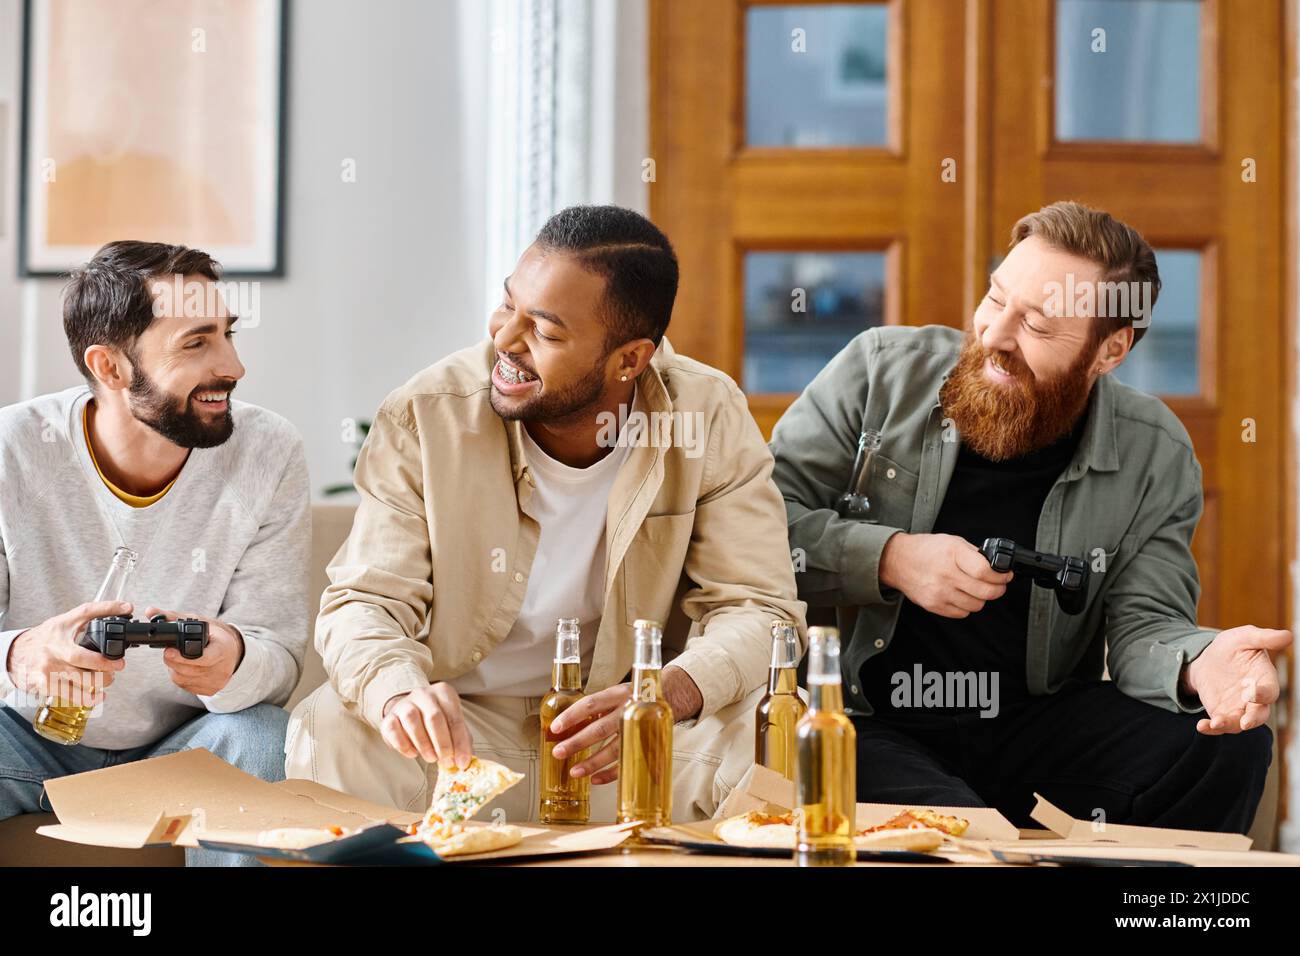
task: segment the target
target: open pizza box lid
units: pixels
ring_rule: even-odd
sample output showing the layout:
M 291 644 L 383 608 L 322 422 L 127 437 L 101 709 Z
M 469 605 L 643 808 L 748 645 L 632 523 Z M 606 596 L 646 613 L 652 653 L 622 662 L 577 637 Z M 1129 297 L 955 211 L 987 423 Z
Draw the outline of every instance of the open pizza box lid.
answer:
M 1208 832 L 1132 825 L 1109 824 L 1103 821 L 1085 821 L 1074 818 L 1035 792 L 1036 804 L 1030 816 L 1067 843 L 1121 846 L 1127 847 L 1241 851 L 1248 851 L 1253 843 L 1249 837 L 1241 834 Z
M 71 842 L 105 847 L 138 848 L 150 845 L 196 846 L 310 862 L 443 863 L 424 843 L 397 843 L 422 815 L 376 804 L 307 780 L 262 781 L 201 748 L 48 780 L 44 788 L 60 823 L 37 828 L 39 834 Z M 521 825 L 524 841 L 506 849 L 452 859 L 481 860 L 588 852 L 616 847 L 628 837 L 629 827 L 550 828 Z M 267 831 L 291 828 L 324 828 L 334 825 L 362 832 L 306 849 L 262 841 Z

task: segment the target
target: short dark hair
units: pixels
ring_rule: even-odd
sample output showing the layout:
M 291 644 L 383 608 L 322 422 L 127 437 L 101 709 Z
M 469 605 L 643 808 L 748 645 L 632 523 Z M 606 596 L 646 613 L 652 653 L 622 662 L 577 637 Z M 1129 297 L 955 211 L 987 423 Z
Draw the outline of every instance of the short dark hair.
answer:
M 678 284 L 678 262 L 669 240 L 653 223 L 635 211 L 612 205 L 578 205 L 559 211 L 546 222 L 537 236 L 537 243 L 546 249 L 573 254 L 584 267 L 606 278 L 607 348 L 612 349 L 632 339 L 646 338 L 658 346 L 669 324 Z
M 125 240 L 111 242 L 101 247 L 85 266 L 73 272 L 63 294 L 63 325 L 73 358 L 82 375 L 93 383 L 94 379 L 84 360 L 85 350 L 93 345 L 109 345 L 130 352 L 136 340 L 149 327 L 154 317 L 154 301 L 150 280 L 169 275 L 201 275 L 218 282 L 221 276 L 221 265 L 206 253 L 180 245 Z

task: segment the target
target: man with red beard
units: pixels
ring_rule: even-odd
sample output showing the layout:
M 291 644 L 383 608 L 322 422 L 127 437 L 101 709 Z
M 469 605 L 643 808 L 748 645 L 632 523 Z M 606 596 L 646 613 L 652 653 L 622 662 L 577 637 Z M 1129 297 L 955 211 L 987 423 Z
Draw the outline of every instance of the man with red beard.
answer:
M 1291 643 L 1289 631 L 1244 625 L 1220 631 L 1196 626 L 1198 576 L 1189 545 L 1202 509 L 1201 473 L 1187 431 L 1161 401 L 1116 382 L 1111 374 L 1142 336 L 1161 284 L 1153 251 L 1136 231 L 1105 213 L 1061 201 L 1023 218 L 1013 227 L 1010 252 L 997 269 L 966 333 L 942 326 L 874 328 L 857 337 L 824 369 L 777 425 L 772 441 L 801 597 L 810 605 L 810 621 L 836 607 L 847 638 L 841 660 L 846 706 L 857 730 L 859 801 L 996 807 L 1018 825 L 1028 825 L 1035 791 L 1080 819 L 1245 833 L 1252 823 L 1270 760 L 1272 737 L 1265 721 L 1280 690 L 1272 657 Z M 1082 557 L 1092 568 L 1082 613 L 1064 614 L 1053 592 L 1020 575 L 994 571 L 978 546 L 996 536 L 1042 552 Z M 883 436 L 866 484 L 869 519 L 841 519 L 834 504 L 849 485 L 860 433 L 870 427 Z M 1062 301 L 1061 290 L 1093 290 Z

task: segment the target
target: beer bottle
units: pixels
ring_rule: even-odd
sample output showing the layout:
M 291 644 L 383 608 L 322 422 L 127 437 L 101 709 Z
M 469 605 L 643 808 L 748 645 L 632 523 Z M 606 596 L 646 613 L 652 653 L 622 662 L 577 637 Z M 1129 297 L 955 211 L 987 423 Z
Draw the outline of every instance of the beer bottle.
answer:
M 619 823 L 641 821 L 645 826 L 656 827 L 671 823 L 673 711 L 663 695 L 661 675 L 662 626 L 656 621 L 638 620 L 634 623 L 635 647 L 631 698 L 624 706 L 621 722 L 621 743 L 619 761 Z
M 775 619 L 772 623 L 772 654 L 767 692 L 758 704 L 755 720 L 755 762 L 784 775 L 793 782 L 796 771 L 796 725 L 807 709 L 797 690 L 797 669 L 799 654 L 797 627 L 793 621 Z
M 809 632 L 809 659 L 808 680 L 811 706 L 797 724 L 797 751 L 796 822 L 798 826 L 795 861 L 800 866 L 852 865 L 856 857 L 853 839 L 856 827 L 856 732 L 843 707 L 839 654 L 839 633 L 834 627 L 810 627 Z
M 47 689 L 47 697 L 32 721 L 36 732 L 47 739 L 66 745 L 78 744 L 83 737 L 87 721 L 93 708 L 79 705 L 83 690 L 78 686 L 70 689 L 71 700 L 60 699 L 54 687 Z M 120 546 L 114 553 L 110 567 L 94 599 L 95 602 L 123 601 L 127 583 L 138 561 L 138 554 L 130 549 Z
M 541 735 L 541 783 L 539 799 L 539 820 L 544 823 L 587 823 L 589 816 L 590 777 L 586 776 L 574 778 L 569 775 L 572 767 L 586 756 L 587 752 L 574 753 L 562 759 L 554 758 L 553 751 L 557 740 L 550 736 L 550 726 L 554 719 L 584 696 L 581 689 L 580 632 L 578 619 L 559 619 L 557 628 L 551 692 L 542 701 L 540 707 Z
M 874 458 L 882 443 L 882 436 L 879 430 L 871 428 L 864 428 L 860 435 L 852 479 L 848 491 L 841 495 L 836 504 L 836 510 L 840 517 L 874 523 L 871 504 L 867 495 Z

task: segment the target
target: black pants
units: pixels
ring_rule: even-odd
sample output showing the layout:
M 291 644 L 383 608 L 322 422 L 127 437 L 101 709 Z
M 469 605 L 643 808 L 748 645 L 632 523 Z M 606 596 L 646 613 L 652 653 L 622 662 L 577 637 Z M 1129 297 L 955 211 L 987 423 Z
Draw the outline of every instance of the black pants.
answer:
M 995 807 L 1017 827 L 1038 826 L 1029 816 L 1035 791 L 1077 819 L 1245 834 L 1253 822 L 1271 757 L 1272 733 L 1265 725 L 1234 735 L 1207 736 L 1196 732 L 1197 715 L 1174 713 L 1126 696 L 1110 682 L 1071 681 L 1054 694 L 1026 699 L 1004 707 L 996 718 L 918 710 L 884 710 L 871 717 L 853 717 L 858 747 L 857 784 L 859 802 Z

